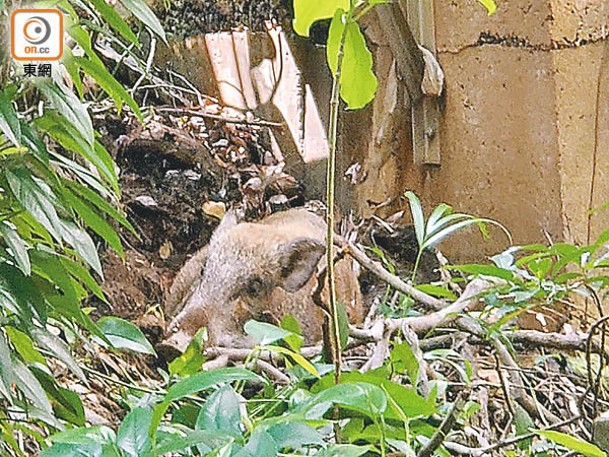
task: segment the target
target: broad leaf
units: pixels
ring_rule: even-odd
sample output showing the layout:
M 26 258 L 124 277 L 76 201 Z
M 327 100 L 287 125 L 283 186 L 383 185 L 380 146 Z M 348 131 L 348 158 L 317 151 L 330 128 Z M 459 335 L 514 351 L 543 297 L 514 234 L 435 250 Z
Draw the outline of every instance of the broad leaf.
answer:
M 214 431 L 218 431 L 236 438 L 242 437 L 241 427 L 240 398 L 234 391 L 231 386 L 227 385 L 212 394 L 207 400 L 201 409 L 196 422 L 196 429 L 201 430 Z
M 154 434 L 160 423 L 162 418 L 171 402 L 192 394 L 205 390 L 216 385 L 235 381 L 256 380 L 261 380 L 258 376 L 252 372 L 241 368 L 224 368 L 211 371 L 198 373 L 182 380 L 170 387 L 163 402 L 155 407 L 153 414 L 152 422 L 149 433 Z
M 569 449 L 588 457 L 607 457 L 606 453 L 595 445 L 573 436 L 561 432 L 549 430 L 536 430 L 535 433 Z
M 119 254 L 121 258 L 124 258 L 124 252 L 118 235 L 109 223 L 92 209 L 89 205 L 76 196 L 70 191 L 66 189 L 64 195 L 66 200 L 87 225 L 87 226 L 101 237 Z
M 319 393 L 308 401 L 306 405 L 306 410 L 310 412 L 314 409 L 316 417 L 319 413 L 324 413 L 333 403 L 365 414 L 373 418 L 377 417 L 384 412 L 387 406 L 387 398 L 385 393 L 378 387 L 374 385 L 366 383 L 351 383 L 336 385 Z
M 313 0 L 293 0 L 294 13 L 293 28 L 296 33 L 303 36 L 308 37 L 310 28 L 316 21 L 333 18 L 337 9 L 348 10 L 350 6 L 350 0 L 328 0 L 320 2 Z
M 209 388 L 219 384 L 236 381 L 253 380 L 260 380 L 259 376 L 248 370 L 240 368 L 224 368 L 206 372 L 202 372 L 190 377 L 186 378 L 170 387 L 165 398 L 165 402 L 170 402 Z
M 318 371 L 313 364 L 300 354 L 284 347 L 276 346 L 267 346 L 265 349 L 275 353 L 281 354 L 291 359 L 310 374 L 315 377 L 320 378 L 319 372 Z
M 46 365 L 46 361 L 43 355 L 35 348 L 32 340 L 28 335 L 13 327 L 7 326 L 5 329 L 7 336 L 17 352 L 26 363 L 38 363 L 42 365 Z
M 373 62 L 372 55 L 368 48 L 364 37 L 357 22 L 349 18 L 345 23 L 344 10 L 337 10 L 330 27 L 326 51 L 328 63 L 333 75 L 337 74 L 340 47 L 343 42 L 343 52 L 342 65 L 340 71 L 340 94 L 349 109 L 359 109 L 365 107 L 374 97 L 378 84 L 377 79 L 373 71 Z
M 240 451 L 235 454 L 235 457 L 276 457 L 279 449 L 272 436 L 259 428 L 255 428 L 248 443 Z
M 200 371 L 202 366 L 206 359 L 203 353 L 204 345 L 203 341 L 206 339 L 207 333 L 207 329 L 204 327 L 198 331 L 189 343 L 184 353 L 169 363 L 168 369 L 170 374 L 180 376 L 190 376 Z
M 130 322 L 116 317 L 108 316 L 100 318 L 97 322 L 97 326 L 107 338 L 115 349 L 127 349 L 136 352 L 154 355 L 154 350 L 140 329 Z
M 63 362 L 67 368 L 75 374 L 82 382 L 86 383 L 86 376 L 72 355 L 69 346 L 59 337 L 52 334 L 45 329 L 36 327 L 31 330 L 31 334 L 33 338 L 41 348 L 45 349 L 55 357 Z
M 285 448 L 298 449 L 304 446 L 313 444 L 322 445 L 323 441 L 322 437 L 319 432 L 312 427 L 302 422 L 290 421 L 276 424 L 270 427 L 265 431 L 272 437 L 280 450 Z
M 139 407 L 141 408 L 135 408 L 129 412 L 122 422 L 117 432 L 116 444 L 120 448 L 129 456 L 138 457 L 147 453 L 151 446 L 151 441 L 148 432 L 150 425 L 152 416 L 152 412 L 150 408 Z
M 216 431 L 198 430 L 189 430 L 185 433 L 162 434 L 157 446 L 151 454 L 155 456 L 175 455 L 175 453 L 188 449 L 195 446 L 202 448 L 206 455 L 214 449 L 224 445 L 228 442 L 233 442 L 231 438 Z
M 245 332 L 253 338 L 258 345 L 265 346 L 273 343 L 293 334 L 292 333 L 269 323 L 260 322 L 253 320 L 249 320 L 244 326 Z

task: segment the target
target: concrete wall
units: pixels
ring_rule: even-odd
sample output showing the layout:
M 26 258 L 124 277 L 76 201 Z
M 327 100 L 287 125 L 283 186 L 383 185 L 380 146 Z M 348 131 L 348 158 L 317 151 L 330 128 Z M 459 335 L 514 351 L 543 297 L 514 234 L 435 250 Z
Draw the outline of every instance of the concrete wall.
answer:
M 435 1 L 438 58 L 447 79 L 441 133 L 441 167 L 417 167 L 413 164 L 408 129 L 408 101 L 398 94 L 398 118 L 393 118 L 385 128 L 385 144 L 365 139 L 360 151 L 352 155 L 351 159 L 362 163 L 368 176 L 365 182 L 350 190 L 362 212 L 370 212 L 368 201 L 399 196 L 407 187 L 420 194 L 427 206 L 446 201 L 458 210 L 496 219 L 506 225 L 512 233 L 516 244 L 565 240 L 586 243 L 609 226 L 609 211 L 589 217 L 589 209 L 609 199 L 609 26 L 609 0 L 498 0 L 499 10 L 490 18 L 476 1 Z M 458 237 L 442 248 L 458 260 L 477 259 L 502 249 L 507 244 L 499 232 L 482 244 L 480 234 L 470 233 Z M 387 113 L 385 88 L 381 88 L 380 96 L 367 111 L 346 117 L 345 134 L 351 134 L 364 121 L 373 123 Z M 377 37 L 373 19 L 369 24 L 368 36 L 376 49 L 375 62 L 382 81 L 388 80 L 383 75 L 392 64 L 382 40 Z M 384 211 L 389 212 L 405 204 L 396 203 Z
M 413 165 L 410 107 L 404 85 L 395 74 L 393 57 L 374 13 L 367 16 L 364 26 L 374 55 L 375 69 L 381 83 L 375 101 L 363 111 L 342 113 L 338 176 L 357 163 L 361 170 L 347 179 L 340 179 L 338 197 L 343 213 L 352 209 L 367 216 L 375 212 L 382 216 L 408 207 L 401 197 L 406 189 L 417 191 L 428 209 L 443 201 L 450 204 L 458 210 L 496 219 L 509 228 L 516 244 L 565 240 L 587 243 L 609 226 L 609 210 L 590 216 L 588 211 L 609 199 L 609 0 L 498 0 L 498 11 L 490 17 L 476 0 L 434 0 L 438 59 L 447 77 L 442 101 L 441 164 L 438 168 Z M 187 75 L 202 92 L 215 95 L 217 91 L 201 35 L 159 50 L 159 61 Z M 325 66 L 323 49 L 314 47 L 308 40 L 293 38 L 293 49 L 306 81 L 312 85 L 323 118 L 328 112 L 330 78 Z M 480 259 L 507 247 L 506 239 L 498 231 L 486 242 L 473 230 L 441 246 L 456 261 Z M 298 173 L 306 182 L 310 198 L 322 198 L 325 173 L 323 161 Z M 270 51 L 264 39 L 252 39 L 254 54 L 267 55 Z M 374 207 L 392 202 L 378 211 Z

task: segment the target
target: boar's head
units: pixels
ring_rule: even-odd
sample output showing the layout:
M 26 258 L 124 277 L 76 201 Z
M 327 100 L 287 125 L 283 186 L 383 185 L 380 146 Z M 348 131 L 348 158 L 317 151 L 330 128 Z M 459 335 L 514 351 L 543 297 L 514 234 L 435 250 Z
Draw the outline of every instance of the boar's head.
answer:
M 241 347 L 253 345 L 243 333 L 243 324 L 250 319 L 261 318 L 270 307 L 269 302 L 285 295 L 273 293 L 278 287 L 289 294 L 300 290 L 310 279 L 325 251 L 324 237 L 326 224 L 320 218 L 304 210 L 290 210 L 272 216 L 259 223 L 238 223 L 232 214 L 227 215 L 214 233 L 207 249 L 207 255 L 200 279 L 186 300 L 183 308 L 169 324 L 164 342 L 160 345 L 159 350 L 168 358 L 184 351 L 190 340 L 201 327 L 207 326 L 211 345 Z

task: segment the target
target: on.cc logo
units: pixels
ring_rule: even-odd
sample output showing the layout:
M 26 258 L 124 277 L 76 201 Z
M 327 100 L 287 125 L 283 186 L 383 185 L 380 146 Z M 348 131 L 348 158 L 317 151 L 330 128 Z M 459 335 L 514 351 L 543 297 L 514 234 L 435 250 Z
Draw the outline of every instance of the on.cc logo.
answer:
M 50 36 L 51 32 L 51 28 L 49 22 L 42 17 L 38 16 L 34 16 L 25 23 L 23 29 L 23 33 L 27 41 L 32 44 L 42 44 L 48 40 Z
M 11 15 L 11 53 L 14 60 L 27 61 L 46 61 L 59 60 L 63 52 L 63 16 L 60 10 L 53 9 L 16 9 Z

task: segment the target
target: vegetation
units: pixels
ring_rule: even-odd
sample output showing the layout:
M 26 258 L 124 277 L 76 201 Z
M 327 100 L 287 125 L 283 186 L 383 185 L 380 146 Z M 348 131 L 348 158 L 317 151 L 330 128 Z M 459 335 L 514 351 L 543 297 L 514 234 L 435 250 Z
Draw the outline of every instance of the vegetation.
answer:
M 122 5 L 147 27 L 140 30 L 102 0 L 58 2 L 69 22 L 66 28 L 72 41 L 65 64 L 69 77 L 26 80 L 7 62 L 1 70 L 0 115 L 1 144 L 0 209 L 0 444 L 9 455 L 26 455 L 25 439 L 36 443 L 43 456 L 136 456 L 193 455 L 250 457 L 287 455 L 342 456 L 449 455 L 457 449 L 474 456 L 510 448 L 511 455 L 549 455 L 570 449 L 587 456 L 604 456 L 604 452 L 585 440 L 554 429 L 571 425 L 583 417 L 586 399 L 591 395 L 595 406 L 603 387 L 604 358 L 594 346 L 594 332 L 604 332 L 603 319 L 593 325 L 583 341 L 589 386 L 583 394 L 577 415 L 569 421 L 555 422 L 513 365 L 512 382 L 501 382 L 514 425 L 511 436 L 482 448 L 464 448 L 451 440 L 451 431 L 468 429 L 481 405 L 472 394 L 474 386 L 470 361 L 451 348 L 422 350 L 418 344 L 428 336 L 446 336 L 458 331 L 473 335 L 480 345 L 491 349 L 504 366 L 514 363 L 515 319 L 524 313 L 582 297 L 592 299 L 599 308 L 609 286 L 608 259 L 604 246 L 609 239 L 609 230 L 588 247 L 562 243 L 513 247 L 491 259 L 492 263 L 446 267 L 457 275 L 436 284 L 415 286 L 393 275 L 390 260 L 384 259 L 386 270 L 351 244 L 345 250 L 380 275 L 409 306 L 387 306 L 387 317 L 378 320 L 382 333 L 350 329 L 351 347 L 369 345 L 381 360 L 368 370 L 348 370 L 341 359 L 350 332 L 335 297 L 331 298 L 333 364 L 326 363 L 320 352 L 303 347 L 298 323 L 287 318 L 281 327 L 250 321 L 244 328 L 258 343 L 241 366 L 202 371 L 204 330 L 198 333 L 185 352 L 162 372 L 163 382 L 153 389 L 124 384 L 122 404 L 128 411 L 116 431 L 106 426 L 86 426 L 81 398 L 58 381 L 59 366 L 67 368 L 85 385 L 89 373 L 74 359 L 73 350 L 81 341 L 93 338 L 101 345 L 154 355 L 152 347 L 137 327 L 115 317 L 104 317 L 94 322 L 80 302 L 91 294 L 104 302 L 105 298 L 97 280 L 104 279 L 95 239 L 124 255 L 116 225 L 135 232 L 119 208 L 120 191 L 114 162 L 98 139 L 87 105 L 104 91 L 121 111 L 125 105 L 142 121 L 143 116 L 131 93 L 117 81 L 96 53 L 93 35 L 105 37 L 127 55 L 136 55 L 142 34 L 151 32 L 164 39 L 162 28 L 143 0 L 123 0 Z M 296 0 L 294 30 L 306 35 L 312 22 L 332 17 L 327 49 L 329 65 L 334 77 L 330 135 L 332 156 L 328 167 L 329 281 L 332 285 L 333 203 L 335 145 L 340 95 L 349 108 L 361 108 L 373 99 L 377 84 L 371 55 L 356 21 L 379 1 L 364 3 L 330 1 L 322 8 L 312 9 L 313 0 Z M 416 195 L 407 193 L 419 248 L 413 280 L 423 252 L 459 230 L 476 224 L 485 234 L 487 224 L 496 222 L 452 211 L 448 205 L 439 205 L 427 217 Z M 261 376 L 253 371 L 272 360 L 280 363 L 285 370 L 274 369 Z M 470 296 L 458 289 L 466 282 L 485 285 Z M 482 297 L 483 308 L 472 314 L 466 305 Z M 97 82 L 97 89 L 83 83 L 83 74 Z M 492 13 L 494 2 L 481 1 Z

